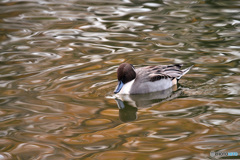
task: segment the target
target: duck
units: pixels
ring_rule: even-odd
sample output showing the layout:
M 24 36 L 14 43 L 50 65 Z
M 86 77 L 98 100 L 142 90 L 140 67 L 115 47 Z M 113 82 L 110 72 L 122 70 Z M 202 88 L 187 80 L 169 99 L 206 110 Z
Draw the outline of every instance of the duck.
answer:
M 160 91 L 165 90 L 177 84 L 181 77 L 187 73 L 193 66 L 193 65 L 189 67 L 182 70 L 181 71 L 182 64 L 163 65 L 149 66 L 142 67 L 138 68 L 134 69 L 136 68 L 131 64 L 127 63 L 123 63 L 121 64 L 120 64 L 117 70 L 117 74 L 118 84 L 114 91 L 115 94 L 142 94 Z

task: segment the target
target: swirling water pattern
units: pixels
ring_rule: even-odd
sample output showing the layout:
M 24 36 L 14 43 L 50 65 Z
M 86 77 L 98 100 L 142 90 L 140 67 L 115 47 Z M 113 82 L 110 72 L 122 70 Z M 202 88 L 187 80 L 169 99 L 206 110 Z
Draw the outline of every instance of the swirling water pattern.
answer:
M 43 160 L 62 159 L 186 159 L 208 159 L 210 151 L 239 151 L 240 121 L 239 115 L 240 111 L 240 68 L 240 2 L 235 0 L 224 1 L 200 0 L 164 0 L 160 1 L 142 0 L 114 0 L 110 1 L 102 0 L 50 0 L 1 0 L 0 5 L 0 121 L 1 126 L 0 135 L 0 159 L 39 159 Z M 180 81 L 181 86 L 171 97 L 148 103 L 141 101 L 142 106 L 138 108 L 126 104 L 126 110 L 119 110 L 116 102 L 112 97 L 114 88 L 116 84 L 116 70 L 119 64 L 126 61 L 137 66 L 177 63 L 182 63 L 186 66 L 194 64 L 194 69 Z M 129 113 L 131 117 L 123 117 Z

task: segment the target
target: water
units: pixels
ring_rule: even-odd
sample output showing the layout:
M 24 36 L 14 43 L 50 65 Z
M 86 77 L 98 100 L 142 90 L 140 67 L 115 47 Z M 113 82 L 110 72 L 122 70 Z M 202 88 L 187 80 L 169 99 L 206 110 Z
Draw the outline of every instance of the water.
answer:
M 82 1 L 71 0 L 67 1 L 31 0 L 2 0 L 0 4 L 0 124 L 0 159 L 37 159 L 41 160 L 64 159 L 190 159 L 210 159 L 210 152 L 240 152 L 239 148 L 240 122 L 240 66 L 240 1 L 234 0 L 225 1 L 199 0 L 186 0 L 182 1 L 170 0 L 155 1 L 141 0 L 115 0 L 111 1 L 95 0 Z M 116 75 L 116 68 L 123 62 L 133 63 L 136 67 L 148 65 L 182 63 L 186 67 L 194 65 L 193 69 L 181 79 L 179 86 L 162 93 L 132 96 L 133 101 L 119 101 L 114 99 L 113 90 L 117 84 Z

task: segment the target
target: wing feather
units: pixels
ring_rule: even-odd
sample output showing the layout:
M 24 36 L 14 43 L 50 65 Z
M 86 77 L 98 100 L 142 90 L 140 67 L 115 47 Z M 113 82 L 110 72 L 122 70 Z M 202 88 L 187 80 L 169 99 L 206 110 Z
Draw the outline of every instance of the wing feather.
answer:
M 154 82 L 155 81 L 163 79 L 167 79 L 168 78 L 172 80 L 176 78 L 181 77 L 181 76 L 183 72 L 182 70 L 181 72 L 181 67 L 182 65 L 177 64 L 175 65 L 165 65 L 153 66 L 148 69 L 150 69 L 149 72 L 150 74 L 149 75 L 150 81 Z

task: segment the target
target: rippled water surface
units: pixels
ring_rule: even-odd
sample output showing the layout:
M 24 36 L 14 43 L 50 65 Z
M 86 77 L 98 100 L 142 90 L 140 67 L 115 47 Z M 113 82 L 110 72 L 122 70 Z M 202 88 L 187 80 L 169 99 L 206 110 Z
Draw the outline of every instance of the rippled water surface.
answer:
M 36 160 L 87 159 L 143 159 L 211 159 L 210 152 L 240 152 L 240 31 L 240 1 L 236 0 L 151 0 L 36 0 L 1 0 L 0 5 L 0 131 L 0 159 Z M 181 79 L 179 86 L 163 92 L 127 97 L 122 101 L 114 98 L 113 91 L 117 83 L 116 76 L 117 67 L 124 62 L 132 63 L 137 67 L 149 65 L 182 63 L 186 67 L 194 65 L 193 69 Z

